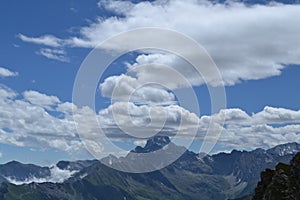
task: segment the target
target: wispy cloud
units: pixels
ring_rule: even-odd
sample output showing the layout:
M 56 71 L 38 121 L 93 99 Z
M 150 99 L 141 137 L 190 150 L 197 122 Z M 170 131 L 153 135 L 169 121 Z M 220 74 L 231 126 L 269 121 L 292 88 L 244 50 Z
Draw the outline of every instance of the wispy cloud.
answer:
M 18 72 L 15 72 L 11 71 L 8 69 L 1 67 L 0 68 L 0 77 L 11 77 L 19 75 L 18 74 Z
M 29 37 L 22 34 L 18 34 L 17 37 L 21 39 L 22 41 L 27 42 L 43 45 L 53 47 L 58 47 L 62 46 L 63 42 L 64 41 L 54 36 L 50 35 L 46 35 L 39 37 Z
M 49 59 L 57 60 L 63 62 L 70 62 L 70 59 L 65 55 L 67 54 L 65 50 L 57 49 L 43 48 L 41 49 L 37 52 L 35 52 L 39 55 L 41 55 Z

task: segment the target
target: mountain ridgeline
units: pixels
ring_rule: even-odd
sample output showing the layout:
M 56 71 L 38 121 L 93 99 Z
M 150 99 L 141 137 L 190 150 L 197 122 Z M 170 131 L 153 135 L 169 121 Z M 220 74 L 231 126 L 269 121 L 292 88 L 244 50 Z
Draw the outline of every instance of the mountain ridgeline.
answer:
M 253 151 L 240 151 L 234 150 L 230 153 L 221 153 L 214 155 L 202 155 L 187 150 L 172 143 L 168 137 L 158 136 L 148 140 L 144 147 L 137 147 L 123 158 L 118 158 L 111 156 L 103 159 L 102 162 L 108 162 L 112 165 L 116 165 L 122 162 L 134 162 L 136 158 L 136 153 L 148 153 L 160 149 L 164 150 L 164 147 L 168 144 L 172 150 L 177 152 L 184 151 L 180 158 L 167 167 L 153 172 L 145 173 L 126 173 L 115 170 L 95 160 L 91 161 L 73 161 L 75 162 L 62 161 L 57 164 L 58 168 L 64 170 L 76 170 L 76 173 L 70 178 L 61 183 L 34 183 L 19 185 L 15 185 L 5 180 L 8 172 L 1 170 L 11 163 L 8 163 L 0 166 L 0 173 L 2 182 L 0 190 L 0 199 L 18 199 L 22 200 L 41 199 L 78 200 L 82 199 L 87 200 L 91 199 L 112 200 L 147 200 L 164 200 L 168 199 L 177 200 L 214 200 L 237 199 L 249 195 L 248 199 L 253 195 L 256 186 L 260 179 L 260 173 L 268 168 L 273 169 L 279 163 L 288 164 L 293 157 L 300 151 L 300 145 L 296 143 L 291 143 L 280 145 L 268 150 L 261 149 L 257 149 Z M 18 164 L 27 168 L 20 177 L 16 177 L 21 174 L 15 174 L 15 179 L 23 180 L 31 176 L 49 176 L 47 168 L 39 168 L 38 166 Z M 261 184 L 256 191 L 263 191 L 266 184 Z M 13 167 L 9 177 L 13 176 Z M 34 167 L 33 173 L 29 168 Z M 277 174 L 273 171 L 271 175 Z M 288 173 L 294 170 L 291 168 Z

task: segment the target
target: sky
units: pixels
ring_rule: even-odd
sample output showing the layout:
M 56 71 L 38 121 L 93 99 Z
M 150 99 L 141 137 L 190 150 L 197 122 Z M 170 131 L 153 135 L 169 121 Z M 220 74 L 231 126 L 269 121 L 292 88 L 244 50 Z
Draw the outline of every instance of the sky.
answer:
M 212 130 L 219 133 L 217 144 L 211 153 L 235 149 L 248 150 L 259 148 L 269 148 L 279 144 L 290 142 L 300 142 L 300 96 L 299 92 L 300 78 L 300 26 L 300 6 L 295 2 L 246 2 L 230 1 L 220 3 L 203 0 L 145 1 L 62 1 L 22 1 L 14 2 L 6 0 L 0 2 L 1 43 L 0 52 L 0 163 L 16 160 L 27 163 L 47 165 L 63 160 L 88 159 L 94 158 L 85 148 L 83 141 L 92 146 L 94 151 L 104 156 L 116 151 L 110 149 L 108 140 L 122 149 L 121 155 L 138 145 L 145 145 L 145 136 L 154 130 L 171 136 L 177 134 L 180 141 L 194 141 L 190 149 L 198 152 L 204 140 L 212 141 L 216 138 L 205 137 L 211 120 L 213 123 Z M 76 105 L 72 98 L 75 80 L 82 65 L 95 47 L 105 51 L 116 52 L 132 43 L 124 39 L 116 46 L 97 46 L 107 39 L 130 30 L 149 27 L 171 30 L 184 35 L 201 45 L 212 59 L 221 75 L 223 81 L 217 80 L 210 73 L 204 78 L 198 75 L 190 64 L 172 53 L 159 50 L 141 50 L 127 53 L 115 60 L 106 69 L 95 86 L 95 108 Z M 175 91 L 191 89 L 195 92 L 200 112 L 196 114 L 186 106 L 181 105 Z M 212 103 L 208 88 L 224 87 L 226 94 L 226 108 L 213 112 L 211 108 Z M 100 125 L 105 134 L 99 136 L 95 130 Z M 157 38 L 158 43 L 163 43 L 167 38 Z M 212 71 L 206 65 L 201 70 Z M 195 52 L 190 51 L 188 55 L 195 56 Z M 131 132 L 126 135 L 121 128 Z M 196 127 L 196 136 L 191 136 Z M 99 59 L 98 67 L 103 67 Z

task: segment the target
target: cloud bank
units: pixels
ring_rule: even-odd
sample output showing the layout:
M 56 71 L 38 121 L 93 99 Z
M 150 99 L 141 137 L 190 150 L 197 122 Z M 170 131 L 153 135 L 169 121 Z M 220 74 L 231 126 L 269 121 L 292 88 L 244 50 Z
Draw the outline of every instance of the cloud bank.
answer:
M 218 142 L 230 148 L 268 148 L 278 144 L 289 142 L 300 142 L 300 110 L 292 110 L 284 108 L 265 107 L 263 110 L 257 113 L 249 114 L 239 108 L 225 109 L 213 115 L 200 117 L 177 105 L 137 105 L 133 103 L 117 102 L 102 110 L 96 113 L 91 109 L 87 107 L 79 108 L 69 102 L 63 102 L 56 97 L 40 93 L 36 91 L 26 91 L 22 94 L 19 94 L 9 88 L 2 85 L 0 88 L 0 142 L 18 146 L 26 146 L 40 148 L 52 148 L 57 149 L 71 153 L 84 149 L 77 132 L 73 116 L 82 118 L 86 135 L 84 137 L 93 141 L 95 137 L 100 138 L 108 137 L 112 140 L 126 140 L 130 139 L 129 135 L 124 133 L 119 127 L 124 127 L 128 130 L 136 129 L 141 135 L 145 135 L 152 131 L 157 131 L 161 124 L 165 124 L 161 130 L 164 134 L 172 136 L 176 131 L 180 130 L 180 138 L 190 137 L 189 130 L 199 127 L 196 139 L 203 140 L 211 119 L 214 118 L 216 129 L 221 129 L 222 133 Z M 98 124 L 90 123 L 93 116 L 96 116 L 106 135 L 99 135 Z M 218 124 L 218 119 L 221 119 L 224 114 L 226 118 L 225 125 Z M 72 110 L 73 105 L 75 110 L 74 116 Z M 118 122 L 115 120 L 117 115 Z M 181 121 L 185 122 L 180 125 Z

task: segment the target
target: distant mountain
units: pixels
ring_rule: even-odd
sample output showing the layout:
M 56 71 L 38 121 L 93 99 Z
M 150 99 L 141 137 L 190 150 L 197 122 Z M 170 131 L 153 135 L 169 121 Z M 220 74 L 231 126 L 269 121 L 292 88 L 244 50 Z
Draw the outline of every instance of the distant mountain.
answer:
M 21 184 L 24 183 L 29 183 L 35 181 L 43 182 L 53 180 L 51 181 L 60 180 L 64 180 L 63 177 L 59 178 L 53 179 L 53 176 L 65 176 L 65 179 L 69 178 L 71 174 L 79 171 L 99 161 L 95 160 L 88 160 L 84 161 L 78 160 L 80 161 L 62 161 L 58 162 L 55 166 L 43 167 L 31 164 L 23 164 L 16 161 L 12 161 L 5 164 L 0 165 L 0 182 L 9 182 Z M 69 175 L 63 175 L 65 170 Z
M 254 189 L 260 178 L 260 172 L 268 168 L 274 168 L 278 162 L 289 163 L 293 156 L 300 151 L 300 145 L 296 143 L 292 143 L 280 145 L 268 150 L 258 149 L 249 152 L 233 150 L 231 153 L 220 153 L 212 156 L 194 153 L 172 143 L 168 137 L 158 136 L 149 139 L 144 147 L 137 147 L 126 156 L 122 158 L 117 158 L 113 156 L 106 157 L 101 161 L 108 165 L 117 166 L 124 165 L 133 169 L 137 169 L 140 167 L 148 167 L 143 165 L 143 154 L 150 155 L 149 159 L 153 159 L 152 165 L 164 164 L 164 156 L 172 156 L 168 150 L 176 154 L 184 152 L 176 161 L 167 167 L 155 172 L 138 174 L 121 172 L 113 169 L 97 161 L 74 161 L 76 162 L 61 161 L 57 165 L 60 169 L 67 170 L 74 170 L 79 171 L 62 183 L 35 183 L 18 186 L 8 183 L 3 183 L 0 189 L 3 199 L 95 199 L 110 199 L 108 200 L 131 199 L 137 200 L 152 199 L 156 200 L 164 199 L 185 200 L 212 199 L 217 200 L 232 199 L 247 196 L 247 200 L 254 193 Z M 154 153 L 159 151 L 159 155 Z
M 33 177 L 40 178 L 50 176 L 50 169 L 47 167 L 41 167 L 36 165 L 30 164 L 23 164 L 19 162 L 15 161 L 10 162 L 3 165 L 0 165 L 0 182 L 5 181 L 8 179 L 12 179 L 18 181 L 25 181 Z
M 292 200 L 292 199 L 296 200 L 300 199 L 300 153 L 297 153 L 295 157 L 291 161 L 290 165 L 280 163 L 276 166 L 275 170 L 267 169 L 261 173 L 261 181 L 258 183 L 253 200 L 271 200 L 275 199 L 286 200 Z

